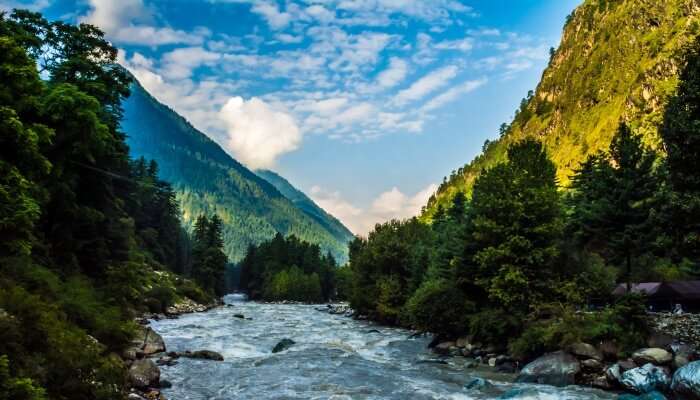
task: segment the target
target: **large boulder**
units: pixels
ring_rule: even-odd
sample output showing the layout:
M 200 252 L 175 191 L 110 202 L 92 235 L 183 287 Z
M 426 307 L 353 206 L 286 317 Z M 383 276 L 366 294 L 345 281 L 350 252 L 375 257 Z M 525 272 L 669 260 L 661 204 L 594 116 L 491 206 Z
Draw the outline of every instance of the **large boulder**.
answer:
M 150 359 L 141 359 L 133 362 L 128 372 L 128 377 L 129 381 L 134 388 L 145 389 L 151 387 L 159 387 L 160 371 L 157 365 Z
M 674 374 L 671 386 L 672 391 L 680 398 L 687 399 L 700 400 L 700 361 L 694 361 L 678 369 Z
M 669 375 L 665 369 L 654 365 L 649 362 L 641 367 L 635 368 L 627 371 L 623 373 L 620 379 L 622 386 L 631 391 L 644 394 L 656 391 L 665 391 L 668 387 L 670 383 L 670 379 Z
M 575 384 L 576 375 L 582 370 L 579 361 L 573 356 L 560 350 L 558 352 L 550 353 L 540 357 L 525 366 L 517 378 L 517 382 L 522 383 L 535 383 L 546 384 L 556 386 L 565 386 Z
M 149 355 L 166 351 L 166 347 L 163 338 L 151 328 L 146 326 L 139 326 L 139 327 L 132 341 L 132 347 L 145 355 Z
M 593 359 L 598 361 L 602 361 L 603 357 L 602 353 L 598 351 L 595 347 L 587 343 L 579 342 L 571 345 L 569 349 L 570 353 L 576 356 L 581 359 Z
M 272 353 L 277 353 L 285 350 L 289 348 L 295 344 L 293 340 L 285 338 L 276 344 L 272 351 Z
M 672 365 L 674 369 L 678 369 L 686 365 L 694 360 L 695 354 L 695 348 L 692 346 L 684 344 L 671 344 L 671 349 L 674 355 Z
M 649 363 L 657 365 L 665 365 L 670 363 L 673 359 L 673 355 L 669 352 L 661 348 L 647 348 L 641 349 L 633 353 L 632 358 L 638 365 L 643 365 Z

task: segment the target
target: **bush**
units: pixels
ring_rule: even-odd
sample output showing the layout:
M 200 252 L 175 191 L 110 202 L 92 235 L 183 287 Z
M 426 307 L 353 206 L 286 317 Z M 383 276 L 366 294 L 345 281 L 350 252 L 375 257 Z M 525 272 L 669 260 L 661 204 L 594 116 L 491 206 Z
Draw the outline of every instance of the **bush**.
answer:
M 559 305 L 543 307 L 538 311 L 540 315 L 531 316 L 532 321 L 528 323 L 522 334 L 509 345 L 511 354 L 522 359 L 528 359 L 549 351 L 561 349 L 577 342 L 597 343 L 603 340 L 613 340 L 619 345 L 622 352 L 627 353 L 644 346 L 648 333 L 644 301 L 643 297 L 636 295 L 630 295 L 622 298 L 614 305 L 597 312 L 587 312 L 575 311 L 572 307 Z
M 455 336 L 466 332 L 468 328 L 468 315 L 474 311 L 474 304 L 466 299 L 462 293 L 451 283 L 443 279 L 425 281 L 408 301 L 406 307 L 410 322 L 415 328 L 425 331 L 431 331 L 435 333 Z
M 514 332 L 520 331 L 521 327 L 521 320 L 516 315 L 507 312 L 501 309 L 485 309 L 470 316 L 469 321 L 469 333 L 480 341 L 485 343 L 501 345 L 507 343 L 508 339 L 512 337 Z
M 42 388 L 34 386 L 33 380 L 26 378 L 15 378 L 10 375 L 9 361 L 6 355 L 2 355 L 0 358 L 0 400 L 42 400 L 46 399 L 45 392 Z

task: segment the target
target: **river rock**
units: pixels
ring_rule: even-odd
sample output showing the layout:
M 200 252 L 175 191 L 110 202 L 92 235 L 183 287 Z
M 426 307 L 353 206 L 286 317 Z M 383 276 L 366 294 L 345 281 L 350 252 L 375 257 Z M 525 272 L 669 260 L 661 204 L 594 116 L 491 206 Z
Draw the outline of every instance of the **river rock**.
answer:
M 463 337 L 458 338 L 455 343 L 456 346 L 460 348 L 464 348 L 471 344 L 471 338 L 467 336 L 463 336 Z
M 147 326 L 141 326 L 139 325 L 132 341 L 132 345 L 130 349 L 135 351 L 137 353 L 142 353 L 146 356 L 166 351 L 166 347 L 163 338 L 151 328 Z
M 201 359 L 217 361 L 223 361 L 224 357 L 219 353 L 209 350 L 199 350 L 193 352 L 187 351 L 181 354 L 181 356 L 194 359 Z
M 433 349 L 436 353 L 441 354 L 449 354 L 451 349 L 456 347 L 455 342 L 449 341 L 445 342 L 442 342 L 435 345 Z
M 289 348 L 295 344 L 295 343 L 297 343 L 290 339 L 284 338 L 286 339 L 283 339 L 275 345 L 272 351 L 272 353 L 277 353 L 285 350 Z
M 604 369 L 604 365 L 599 361 L 591 358 L 592 359 L 588 359 L 581 361 L 581 364 L 584 370 L 591 371 L 600 371 Z
M 640 367 L 632 369 L 623 373 L 620 382 L 626 389 L 639 393 L 649 393 L 658 390 L 663 391 L 667 389 L 670 383 L 670 379 L 668 373 L 662 368 L 649 363 L 648 363 Z
M 494 386 L 490 382 L 485 379 L 478 377 L 474 377 L 464 385 L 464 388 L 468 390 L 476 389 L 481 390 L 489 388 L 491 388 Z
M 620 364 L 616 363 L 607 368 L 605 372 L 606 377 L 608 381 L 609 382 L 613 384 L 619 384 L 623 372 L 621 369 Z
M 599 361 L 603 361 L 603 355 L 593 346 L 587 343 L 579 342 L 571 345 L 569 349 L 570 353 L 576 356 L 581 359 L 593 359 Z
M 582 370 L 579 362 L 574 356 L 559 350 L 558 352 L 550 353 L 540 357 L 525 366 L 518 377 L 516 382 L 523 383 L 534 383 L 547 384 L 555 386 L 567 386 L 575 383 L 576 375 Z
M 637 367 L 637 365 L 633 360 L 629 359 L 624 359 L 626 360 L 621 360 L 617 363 L 620 367 L 621 372 L 624 372 Z
M 132 386 L 136 388 L 143 389 L 150 387 L 158 387 L 160 376 L 160 371 L 157 365 L 150 359 L 141 359 L 133 362 L 128 372 L 128 379 Z
M 700 400 L 700 361 L 694 361 L 678 369 L 674 374 L 671 386 L 672 391 L 680 398 L 687 399 Z
M 497 361 L 496 370 L 496 371 L 502 373 L 507 373 L 512 374 L 516 372 L 517 371 L 517 367 L 515 363 L 511 361 L 507 361 L 500 364 L 499 365 Z
M 610 390 L 614 387 L 613 386 L 606 375 L 600 375 L 593 377 L 590 382 L 591 386 L 601 389 L 606 390 Z
M 672 361 L 673 357 L 671 353 L 663 349 L 659 348 L 646 348 L 644 349 L 640 349 L 633 353 L 632 358 L 638 365 L 643 365 L 649 363 L 657 365 L 663 365 L 668 364 Z

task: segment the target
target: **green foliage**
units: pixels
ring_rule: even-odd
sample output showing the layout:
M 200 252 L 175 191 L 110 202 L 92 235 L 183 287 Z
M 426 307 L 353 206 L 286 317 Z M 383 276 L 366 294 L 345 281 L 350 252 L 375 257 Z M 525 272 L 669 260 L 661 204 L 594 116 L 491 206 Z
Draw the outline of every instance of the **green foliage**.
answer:
M 108 43 L 98 29 L 89 25 L 74 26 L 60 22 L 49 22 L 38 14 L 17 10 L 9 15 L 0 12 L 0 399 L 70 399 L 113 400 L 124 398 L 125 366 L 117 355 L 132 341 L 134 313 L 144 310 L 145 292 L 161 309 L 182 296 L 183 290 L 172 283 L 177 280 L 166 270 L 183 271 L 188 250 L 182 240 L 178 206 L 171 186 L 157 178 L 157 164 L 130 160 L 123 133 L 116 128 L 121 117 L 121 102 L 129 93 L 129 75 L 116 64 L 117 50 Z M 46 79 L 40 79 L 37 67 L 41 67 Z
M 194 237 L 192 270 L 191 275 L 203 288 L 221 297 L 225 291 L 225 281 L 224 276 L 227 262 L 227 258 L 223 251 L 224 247 L 222 235 L 222 220 L 215 215 L 209 219 L 205 216 L 200 216 L 197 220 L 195 227 Z
M 621 124 L 610 146 L 609 152 L 590 156 L 573 178 L 568 200 L 572 211 L 569 224 L 569 230 L 582 247 L 601 254 L 606 262 L 621 267 L 628 282 L 632 278 L 634 259 L 646 252 L 652 251 L 653 237 L 652 215 L 660 182 L 653 168 L 656 154 L 643 145 L 640 137 L 633 134 L 627 125 Z
M 644 299 L 635 295 L 624 297 L 614 304 L 600 311 L 589 312 L 577 311 L 570 306 L 559 304 L 549 304 L 541 306 L 533 315 L 520 336 L 510 344 L 509 349 L 514 356 L 523 359 L 530 359 L 543 353 L 564 348 L 578 342 L 597 343 L 605 340 L 617 343 L 622 354 L 628 354 L 637 349 L 644 346 L 648 331 L 645 320 L 646 316 Z
M 275 273 L 269 281 L 268 285 L 264 290 L 264 297 L 266 300 L 275 301 L 289 300 L 310 303 L 317 303 L 323 301 L 321 287 L 321 283 L 318 274 L 314 273 L 310 274 L 305 274 L 301 269 L 296 266 Z
M 42 400 L 46 399 L 44 390 L 35 386 L 31 379 L 25 378 L 13 378 L 10 374 L 9 361 L 6 355 L 0 355 L 0 400 Z
M 560 277 L 555 263 L 559 254 L 558 241 L 561 235 L 563 224 L 555 177 L 555 168 L 538 142 L 530 139 L 510 147 L 508 151 L 509 162 L 501 164 L 483 173 L 475 184 L 470 210 L 469 240 L 473 258 L 462 273 L 464 279 L 472 279 L 488 294 L 490 301 L 510 311 L 526 313 L 529 306 L 550 297 L 554 286 Z
M 427 280 L 416 290 L 406 304 L 406 308 L 412 325 L 418 329 L 425 331 L 435 331 L 455 336 L 463 333 L 469 322 L 468 318 L 474 311 L 474 304 L 465 298 L 462 292 L 451 282 L 441 279 L 437 280 Z
M 320 246 L 300 240 L 294 236 L 284 238 L 279 232 L 272 240 L 264 242 L 257 246 L 251 245 L 241 263 L 240 288 L 248 294 L 249 298 L 273 301 L 289 300 L 313 303 L 327 301 L 337 297 L 336 290 L 336 281 L 337 265 L 330 253 L 322 256 Z

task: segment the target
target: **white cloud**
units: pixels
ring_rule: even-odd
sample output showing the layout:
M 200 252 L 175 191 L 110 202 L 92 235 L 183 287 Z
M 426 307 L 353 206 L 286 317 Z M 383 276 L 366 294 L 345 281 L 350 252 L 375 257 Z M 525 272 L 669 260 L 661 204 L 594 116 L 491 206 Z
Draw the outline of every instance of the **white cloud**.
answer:
M 377 78 L 377 82 L 381 87 L 388 88 L 394 87 L 402 81 L 403 81 L 407 74 L 408 70 L 408 64 L 403 60 L 397 57 L 392 57 L 388 68 L 380 73 Z
M 338 191 L 328 191 L 318 186 L 312 187 L 310 197 L 322 208 L 342 221 L 353 233 L 365 236 L 374 228 L 375 224 L 384 222 L 394 219 L 403 219 L 417 216 L 430 197 L 437 189 L 437 185 L 433 184 L 412 195 L 405 194 L 395 187 L 378 195 L 367 208 L 363 209 L 344 199 Z
M 459 97 L 460 95 L 468 93 L 486 84 L 487 80 L 486 77 L 478 80 L 473 80 L 467 81 L 436 96 L 426 103 L 423 107 L 423 111 L 431 111 L 439 108 L 448 103 L 453 101 Z
M 267 22 L 270 27 L 278 30 L 286 27 L 290 22 L 292 18 L 290 13 L 281 11 L 275 2 L 264 1 L 260 0 L 254 4 L 254 5 L 250 10 L 262 16 Z
M 446 41 L 435 44 L 434 48 L 441 50 L 455 50 L 459 51 L 466 52 L 470 50 L 474 47 L 474 43 L 473 39 L 469 38 L 465 38 L 463 39 L 450 41 Z
M 335 20 L 335 13 L 330 11 L 326 8 L 321 5 L 316 4 L 306 8 L 305 12 L 310 16 L 322 23 L 329 23 Z
M 399 92 L 394 99 L 394 103 L 400 106 L 404 105 L 410 102 L 418 100 L 437 89 L 445 85 L 457 75 L 458 69 L 456 66 L 452 65 L 433 71 L 417 81 L 413 83 L 410 87 Z
M 281 155 L 297 149 L 302 140 L 302 134 L 292 116 L 283 112 L 274 110 L 266 103 L 260 99 L 254 97 L 247 101 L 240 97 L 233 97 L 221 108 L 220 117 L 227 129 L 228 138 L 225 142 L 225 148 L 231 152 L 240 161 L 253 169 L 274 167 L 277 158 Z
M 153 12 L 144 5 L 143 0 L 89 0 L 90 10 L 87 15 L 80 18 L 80 22 L 92 24 L 102 29 L 111 40 L 123 44 L 137 44 L 151 46 L 170 44 L 183 44 L 194 45 L 201 44 L 211 33 L 207 28 L 199 28 L 192 32 L 187 32 L 166 27 L 157 27 L 152 25 L 154 17 Z
M 200 47 L 186 47 L 176 49 L 163 55 L 161 61 L 163 65 L 163 73 L 167 78 L 174 79 L 180 79 L 189 78 L 193 73 L 196 68 L 205 65 L 210 65 L 215 62 L 219 61 L 222 57 L 221 53 L 212 52 Z

